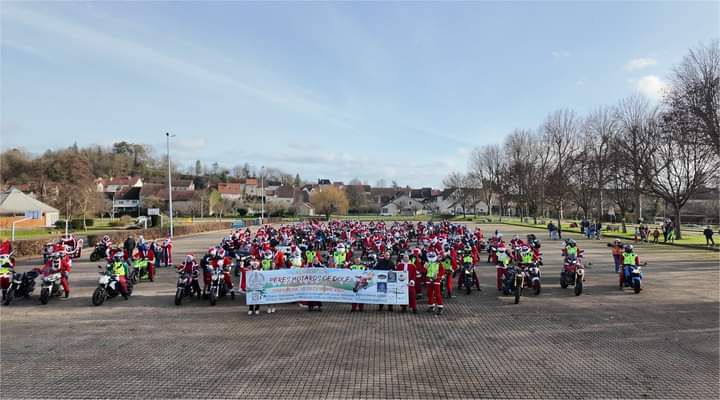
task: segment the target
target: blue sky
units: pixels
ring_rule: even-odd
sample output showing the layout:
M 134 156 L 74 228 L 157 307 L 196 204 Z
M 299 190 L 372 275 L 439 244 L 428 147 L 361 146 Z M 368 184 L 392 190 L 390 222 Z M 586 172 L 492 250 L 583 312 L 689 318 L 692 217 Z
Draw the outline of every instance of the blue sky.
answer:
M 356 176 L 373 184 L 379 179 L 417 186 L 439 186 L 447 172 L 465 170 L 469 151 L 475 146 L 498 142 L 515 128 L 536 128 L 550 111 L 568 107 L 582 113 L 638 92 L 657 98 L 671 69 L 693 46 L 719 36 L 719 3 L 662 2 L 450 3 L 254 3 L 223 2 L 183 3 L 21 3 L 1 2 L 0 9 L 2 27 L 1 148 L 22 147 L 33 152 L 73 144 L 108 144 L 120 140 L 147 143 L 163 151 L 165 131 L 177 134 L 172 151 L 189 166 L 197 159 L 229 166 L 245 163 L 278 167 L 309 180 L 324 177 L 347 181 Z

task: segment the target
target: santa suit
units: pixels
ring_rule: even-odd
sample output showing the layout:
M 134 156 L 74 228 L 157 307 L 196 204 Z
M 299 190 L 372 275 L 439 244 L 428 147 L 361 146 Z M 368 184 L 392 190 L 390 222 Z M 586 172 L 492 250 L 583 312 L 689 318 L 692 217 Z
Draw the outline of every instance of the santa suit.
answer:
M 436 261 L 432 262 L 428 262 L 426 266 L 427 285 L 428 287 L 428 303 L 431 308 L 443 308 L 443 302 L 441 290 L 442 279 L 444 275 L 444 270 L 440 262 Z
M 277 251 L 277 252 L 274 258 L 275 260 L 275 268 L 278 269 L 285 268 L 286 266 L 286 261 L 284 253 L 281 251 Z
M 171 239 L 167 239 L 163 244 L 162 249 L 163 247 L 163 256 L 164 262 L 166 267 L 172 265 L 172 247 L 173 247 Z
M 61 276 L 60 281 L 61 284 L 65 293 L 70 294 L 69 279 L 69 272 L 71 272 L 71 261 L 69 255 L 65 255 L 60 258 L 57 268 L 53 265 L 53 260 L 51 259 L 45 264 L 45 268 L 43 272 L 52 273 L 55 271 L 59 271 Z
M 416 297 L 416 280 L 417 272 L 416 268 L 414 264 L 409 262 L 402 262 L 396 265 L 396 271 L 402 271 L 407 273 L 408 281 L 408 299 L 410 308 L 413 312 L 417 312 Z M 407 306 L 403 305 L 401 308 L 405 310 Z
M 510 256 L 506 253 L 500 253 L 496 258 L 498 259 L 496 269 L 497 285 L 497 289 L 500 290 L 502 289 L 502 281 L 504 277 L 505 273 L 507 269 L 507 266 L 510 262 Z

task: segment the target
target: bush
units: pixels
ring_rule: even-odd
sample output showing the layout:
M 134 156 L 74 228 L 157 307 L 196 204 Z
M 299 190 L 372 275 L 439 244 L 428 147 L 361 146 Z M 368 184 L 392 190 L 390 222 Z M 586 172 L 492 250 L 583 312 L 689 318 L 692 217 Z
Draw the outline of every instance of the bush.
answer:
M 109 225 L 113 227 L 118 227 L 130 225 L 132 221 L 131 217 L 127 215 L 123 215 L 123 216 L 110 222 Z
M 247 215 L 248 211 L 246 208 L 241 208 L 243 207 L 236 209 L 238 216 L 243 217 Z

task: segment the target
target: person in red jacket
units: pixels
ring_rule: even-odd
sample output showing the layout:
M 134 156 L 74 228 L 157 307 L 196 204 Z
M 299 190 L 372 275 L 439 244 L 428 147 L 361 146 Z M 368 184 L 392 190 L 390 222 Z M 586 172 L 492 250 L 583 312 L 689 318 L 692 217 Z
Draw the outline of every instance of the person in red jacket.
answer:
M 426 264 L 426 277 L 428 289 L 428 303 L 429 305 L 428 312 L 433 312 L 437 311 L 437 314 L 441 314 L 443 310 L 443 303 L 441 287 L 444 274 L 444 269 L 438 260 L 436 253 L 431 251 L 427 255 L 428 262 Z
M 51 273 L 57 271 L 61 273 L 60 282 L 63 288 L 65 298 L 69 298 L 70 293 L 69 278 L 69 274 L 71 271 L 71 260 L 69 256 L 64 253 L 64 251 L 58 251 L 53 253 L 52 257 L 47 262 L 45 265 L 45 272 Z
M 224 249 L 220 249 L 216 251 L 216 255 L 213 261 L 213 268 L 221 268 L 223 273 L 223 278 L 227 287 L 230 291 L 232 297 L 234 298 L 235 295 L 234 288 L 231 276 L 232 262 L 231 257 L 227 256 Z
M 417 313 L 416 294 L 416 286 L 415 288 L 416 281 L 417 271 L 414 263 L 410 262 L 409 256 L 407 254 L 403 254 L 402 259 L 400 263 L 396 264 L 396 271 L 401 271 L 407 273 L 408 281 L 408 298 L 409 306 L 413 313 Z M 407 310 L 407 306 L 403 305 L 401 307 L 401 311 L 404 312 Z
M 163 259 L 165 267 L 168 267 L 172 265 L 172 240 L 169 238 L 163 242 L 162 247 Z

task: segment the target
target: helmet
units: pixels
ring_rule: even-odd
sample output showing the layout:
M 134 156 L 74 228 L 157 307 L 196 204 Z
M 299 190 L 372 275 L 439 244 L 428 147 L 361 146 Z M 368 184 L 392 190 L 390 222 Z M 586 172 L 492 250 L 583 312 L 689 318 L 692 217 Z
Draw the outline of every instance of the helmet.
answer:
M 522 246 L 521 248 L 521 252 L 526 253 L 530 251 L 530 248 L 527 246 Z
M 216 255 L 217 257 L 224 258 L 226 254 L 225 250 L 221 248 L 217 250 Z
M 336 247 L 336 250 L 340 252 L 345 252 L 345 245 L 342 243 L 338 243 Z
M 212 247 L 208 249 L 208 254 L 213 257 L 215 257 L 216 253 L 217 253 L 217 249 L 214 247 Z
M 272 252 L 268 251 L 266 251 L 265 253 L 264 251 L 263 257 L 266 259 L 271 259 L 272 257 Z
M 472 252 L 472 250 L 471 246 L 467 245 L 464 247 L 464 251 L 467 252 Z
M 194 256 L 192 254 L 188 254 L 187 256 L 186 254 L 185 261 L 186 263 L 190 263 L 194 261 Z
M 621 243 L 621 240 L 619 239 L 614 239 L 613 242 L 613 244 L 618 245 L 622 244 Z
M 104 241 L 110 241 L 110 237 L 108 235 L 104 235 L 102 239 Z
M 61 253 L 59 252 L 56 252 L 52 253 L 52 258 L 55 260 L 59 260 L 61 257 Z
M 574 247 L 576 246 L 576 242 L 572 239 L 568 239 L 566 242 L 566 245 L 570 247 Z
M 633 246 L 628 244 L 629 245 L 625 245 L 624 250 L 624 251 L 628 253 L 632 253 L 634 249 Z
M 514 240 L 518 240 L 520 239 L 519 235 L 515 234 L 512 239 Z
M 433 262 L 435 262 L 437 259 L 437 254 L 434 252 L 432 251 L 427 254 L 428 261 Z
M 119 261 L 123 259 L 123 254 L 121 252 L 117 252 L 113 255 L 113 259 L 117 261 Z

